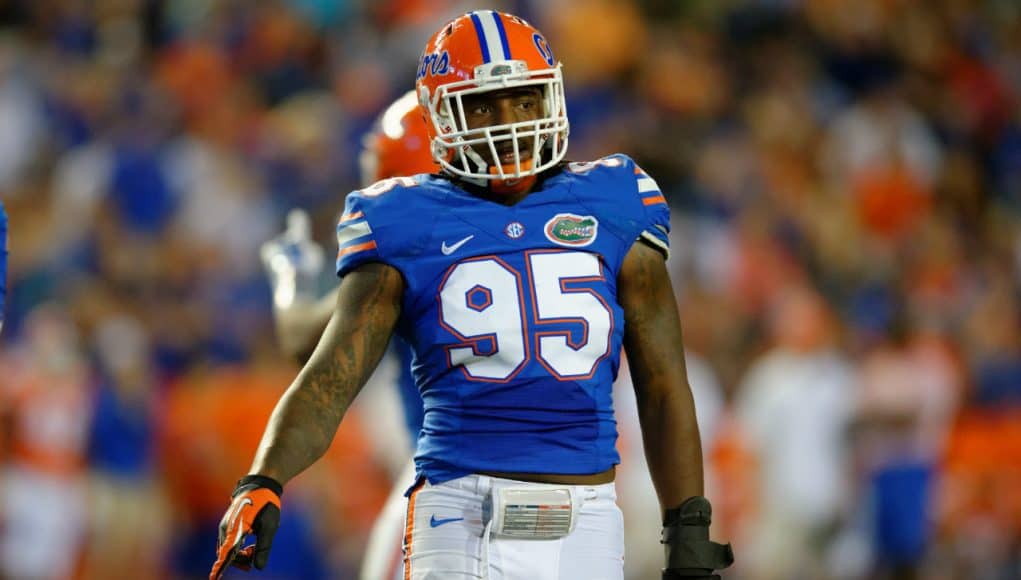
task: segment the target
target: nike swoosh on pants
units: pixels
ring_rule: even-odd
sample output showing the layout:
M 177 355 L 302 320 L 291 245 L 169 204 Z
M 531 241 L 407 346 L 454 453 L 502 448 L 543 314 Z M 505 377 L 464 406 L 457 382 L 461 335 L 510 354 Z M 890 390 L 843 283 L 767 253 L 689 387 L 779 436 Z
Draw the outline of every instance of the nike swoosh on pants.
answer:
M 464 517 L 449 518 L 437 519 L 434 513 L 430 519 L 430 527 L 437 527 L 445 524 L 464 520 Z

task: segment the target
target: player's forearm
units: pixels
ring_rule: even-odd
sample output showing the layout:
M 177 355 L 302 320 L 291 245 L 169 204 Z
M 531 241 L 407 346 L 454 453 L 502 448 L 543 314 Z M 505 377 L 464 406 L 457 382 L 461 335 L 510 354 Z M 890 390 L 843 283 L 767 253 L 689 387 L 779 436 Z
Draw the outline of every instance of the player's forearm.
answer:
M 324 454 L 330 445 L 342 418 L 360 388 L 350 360 L 339 360 L 315 354 L 278 403 L 271 416 L 250 472 L 269 476 L 283 484 L 311 465 Z
M 646 457 L 652 479 L 663 509 L 675 507 L 689 497 L 703 495 L 703 462 L 700 440 L 691 392 L 686 382 L 667 387 L 645 390 L 645 395 L 639 395 L 638 408 Z
M 650 473 L 663 509 L 674 508 L 686 499 L 703 493 L 703 481 L 701 447 L 691 391 L 687 382 L 681 326 L 671 284 L 661 255 L 656 250 L 637 242 L 626 257 L 619 279 L 619 295 L 626 319 L 624 343 L 638 404 L 639 416 Z

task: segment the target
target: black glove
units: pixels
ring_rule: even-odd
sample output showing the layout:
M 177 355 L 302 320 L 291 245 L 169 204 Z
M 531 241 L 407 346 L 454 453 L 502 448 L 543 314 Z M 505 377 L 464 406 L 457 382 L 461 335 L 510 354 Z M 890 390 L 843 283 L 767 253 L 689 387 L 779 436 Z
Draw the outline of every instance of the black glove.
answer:
M 695 496 L 686 500 L 678 507 L 667 510 L 664 521 L 661 543 L 665 544 L 666 567 L 662 573 L 662 580 L 720 580 L 720 575 L 712 574 L 714 570 L 729 567 L 734 560 L 730 544 L 720 544 L 709 540 L 709 528 L 711 521 L 711 505 L 705 497 Z
M 268 560 L 273 538 L 279 525 L 280 515 L 280 497 L 282 493 L 282 486 L 272 478 L 259 475 L 248 475 L 239 480 L 232 495 L 232 502 L 220 523 L 217 558 L 210 573 L 210 580 L 219 580 L 228 566 L 233 565 L 247 571 L 253 564 L 258 569 L 264 568 Z M 256 543 L 246 547 L 242 546 L 248 534 L 256 535 Z

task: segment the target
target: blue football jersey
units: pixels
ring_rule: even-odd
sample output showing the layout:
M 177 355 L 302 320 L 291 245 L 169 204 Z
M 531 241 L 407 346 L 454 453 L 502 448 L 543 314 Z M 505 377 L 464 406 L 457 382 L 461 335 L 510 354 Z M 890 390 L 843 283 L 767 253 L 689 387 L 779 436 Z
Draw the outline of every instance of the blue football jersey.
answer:
M 622 260 L 639 237 L 667 253 L 670 212 L 658 185 L 627 156 L 615 155 L 592 162 L 570 163 L 514 207 L 478 198 L 443 177 L 426 175 L 389 179 L 349 195 L 337 228 L 339 249 L 336 269 L 341 276 L 366 262 L 383 262 L 400 270 L 406 285 L 397 332 L 413 350 L 412 372 L 425 407 L 415 460 L 419 473 L 436 483 L 480 471 L 580 474 L 600 473 L 619 462 L 611 390 L 619 367 L 624 321 L 616 287 Z
M 412 358 L 410 347 L 402 340 L 393 340 L 391 345 L 398 358 L 399 370 L 396 385 L 403 412 L 406 428 L 410 437 L 412 447 L 416 446 L 418 436 L 422 426 L 424 412 L 421 398 L 410 369 Z

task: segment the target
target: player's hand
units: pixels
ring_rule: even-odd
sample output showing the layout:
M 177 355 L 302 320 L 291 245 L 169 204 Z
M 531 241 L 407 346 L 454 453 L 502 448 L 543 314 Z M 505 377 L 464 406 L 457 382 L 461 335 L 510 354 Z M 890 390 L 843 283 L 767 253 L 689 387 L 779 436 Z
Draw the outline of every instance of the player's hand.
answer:
M 298 301 L 314 301 L 318 296 L 318 281 L 325 264 L 324 250 L 311 237 L 310 218 L 304 210 L 294 209 L 288 213 L 286 230 L 278 236 L 264 243 L 260 249 L 260 257 L 271 284 L 275 305 L 280 308 L 288 308 Z
M 686 499 L 679 507 L 667 511 L 664 523 L 662 543 L 666 545 L 666 565 L 662 573 L 662 580 L 719 580 L 720 576 L 712 572 L 717 569 L 725 568 L 731 565 L 734 559 L 730 544 L 720 544 L 709 540 L 709 528 L 711 521 L 711 506 L 708 500 L 700 495 Z
M 239 480 L 232 496 L 232 503 L 220 523 L 217 558 L 210 573 L 210 580 L 219 580 L 228 566 L 232 565 L 247 570 L 253 565 L 258 569 L 264 568 L 267 562 L 273 539 L 279 524 L 280 516 L 280 497 L 282 493 L 282 486 L 271 478 L 258 475 L 249 475 Z M 244 546 L 245 538 L 253 533 L 256 537 L 255 545 Z

